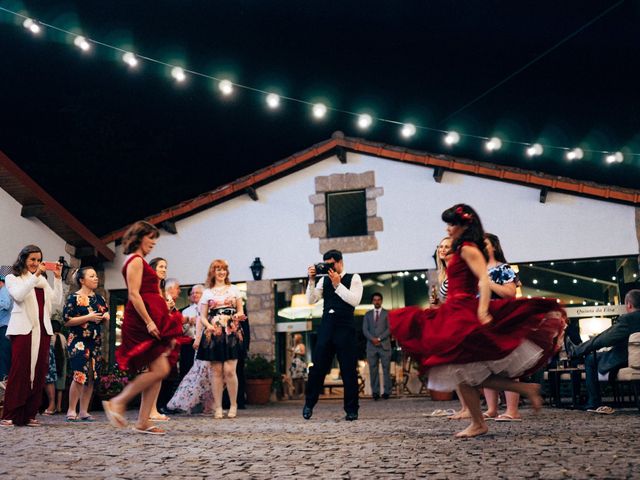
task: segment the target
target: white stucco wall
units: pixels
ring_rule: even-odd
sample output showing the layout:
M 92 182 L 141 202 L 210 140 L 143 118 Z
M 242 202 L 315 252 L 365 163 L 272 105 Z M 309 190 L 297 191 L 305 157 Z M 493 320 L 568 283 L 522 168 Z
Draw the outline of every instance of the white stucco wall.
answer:
M 2 235 L 0 242 L 0 265 L 12 265 L 21 249 L 28 244 L 35 244 L 41 248 L 46 261 L 56 261 L 62 255 L 68 256 L 65 251 L 66 242 L 41 222 L 32 218 L 22 218 L 21 213 L 22 205 L 1 188 L 0 191 L 0 227 Z
M 371 170 L 375 172 L 376 186 L 384 187 L 384 195 L 377 199 L 378 215 L 384 221 L 384 231 L 376 233 L 379 250 L 345 255 L 347 271 L 370 272 L 433 268 L 432 252 L 445 233 L 445 225 L 440 219 L 441 212 L 455 203 L 468 203 L 478 211 L 486 230 L 500 236 L 507 258 L 513 262 L 571 259 L 635 254 L 638 250 L 633 207 L 557 193 L 549 193 L 546 204 L 540 204 L 537 189 L 447 171 L 441 183 L 434 182 L 432 169 L 350 152 L 346 165 L 332 157 L 258 189 L 259 202 L 244 195 L 177 222 L 178 235 L 163 233 L 150 257 L 161 256 L 169 261 L 169 276 L 178 278 L 184 285 L 204 281 L 209 263 L 213 258 L 224 258 L 229 262 L 232 281 L 251 280 L 249 265 L 257 255 L 265 266 L 264 279 L 280 279 L 304 276 L 308 265 L 321 259 L 318 240 L 309 237 L 308 224 L 313 223 L 313 208 L 308 199 L 315 191 L 314 177 L 337 173 L 360 173 Z M 107 269 L 107 289 L 125 288 L 120 271 L 123 259 L 119 246 L 116 259 Z

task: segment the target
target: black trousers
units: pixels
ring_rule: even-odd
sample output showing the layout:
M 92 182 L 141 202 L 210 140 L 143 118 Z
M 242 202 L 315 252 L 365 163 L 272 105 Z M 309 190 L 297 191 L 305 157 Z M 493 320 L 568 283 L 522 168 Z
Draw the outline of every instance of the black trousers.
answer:
M 349 325 L 334 324 L 323 319 L 318 334 L 318 340 L 312 353 L 313 366 L 310 368 L 306 391 L 306 405 L 313 408 L 317 402 L 320 394 L 322 393 L 325 376 L 329 372 L 334 355 L 337 355 L 344 387 L 344 410 L 348 413 L 358 413 L 359 405 L 359 399 L 357 371 L 357 352 L 356 331 L 354 327 Z
M 179 376 L 180 382 L 192 367 L 194 362 L 195 352 L 193 348 L 193 340 L 191 342 L 181 345 L 180 349 L 179 364 Z

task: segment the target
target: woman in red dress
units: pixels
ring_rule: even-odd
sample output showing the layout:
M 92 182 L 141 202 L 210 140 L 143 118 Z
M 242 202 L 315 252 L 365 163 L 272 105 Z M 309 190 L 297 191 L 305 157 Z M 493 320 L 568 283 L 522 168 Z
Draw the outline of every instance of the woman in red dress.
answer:
M 154 248 L 159 233 L 158 229 L 147 222 L 140 221 L 132 225 L 123 236 L 123 252 L 128 255 L 122 270 L 127 284 L 129 300 L 125 308 L 122 329 L 122 342 L 116 352 L 116 360 L 121 368 L 141 372 L 125 388 L 120 394 L 108 401 L 103 402 L 104 411 L 112 425 L 118 427 L 126 426 L 124 415 L 127 404 L 137 395 L 141 393 L 142 397 L 138 418 L 134 428 L 136 432 L 161 435 L 166 432 L 149 421 L 152 404 L 157 397 L 162 381 L 170 372 L 170 365 L 168 357 L 177 337 L 182 334 L 182 325 L 178 325 L 170 314 L 165 300 L 160 294 L 158 278 L 155 272 L 143 258 Z
M 482 225 L 477 213 L 468 205 L 458 204 L 443 212 L 442 218 L 447 224 L 447 231 L 452 240 L 452 254 L 447 265 L 448 293 L 446 302 L 436 309 L 423 310 L 417 307 L 408 307 L 393 311 L 389 314 L 391 331 L 403 348 L 419 360 L 421 367 L 429 370 L 429 388 L 438 391 L 451 391 L 458 388 L 471 414 L 471 425 L 457 433 L 456 437 L 472 437 L 486 433 L 488 429 L 481 411 L 478 387 L 513 391 L 528 397 L 537 412 L 542 404 L 538 384 L 522 383 L 511 380 L 537 370 L 557 351 L 563 328 L 557 301 L 552 299 L 498 299 L 490 302 L 491 294 L 488 277 Z

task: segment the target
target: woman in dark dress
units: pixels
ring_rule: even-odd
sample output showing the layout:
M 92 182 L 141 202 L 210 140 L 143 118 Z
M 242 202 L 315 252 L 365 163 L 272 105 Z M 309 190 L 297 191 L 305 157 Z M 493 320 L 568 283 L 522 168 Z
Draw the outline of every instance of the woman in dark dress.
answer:
M 102 402 L 105 412 L 113 426 L 122 427 L 126 425 L 124 414 L 127 404 L 137 395 L 141 393 L 142 397 L 138 418 L 134 428 L 135 432 L 161 435 L 167 433 L 149 421 L 152 404 L 161 386 L 162 379 L 166 377 L 170 371 L 168 356 L 175 343 L 175 338 L 182 334 L 182 325 L 178 325 L 170 314 L 165 300 L 160 294 L 157 275 L 144 259 L 155 246 L 159 233 L 156 227 L 144 221 L 138 221 L 127 230 L 123 237 L 123 252 L 129 255 L 125 261 L 122 271 L 126 281 L 129 299 L 125 309 L 122 328 L 122 342 L 115 355 L 120 368 L 141 372 L 123 390 L 120 394 L 108 401 Z
M 458 204 L 443 212 L 442 218 L 447 224 L 447 231 L 452 240 L 452 255 L 447 265 L 448 293 L 446 302 L 436 309 L 423 310 L 417 307 L 409 307 L 389 312 L 391 332 L 406 350 L 418 358 L 422 369 L 429 369 L 429 388 L 438 391 L 450 391 L 458 387 L 471 414 L 471 424 L 455 436 L 470 437 L 485 434 L 488 430 L 480 405 L 480 399 L 477 386 L 517 392 L 529 398 L 535 411 L 541 409 L 542 401 L 537 384 L 520 383 L 512 380 L 536 370 L 556 352 L 562 332 L 562 323 L 557 302 L 552 299 L 499 299 L 490 302 L 491 292 L 487 270 L 483 227 L 477 214 L 469 205 Z
M 99 282 L 97 272 L 91 267 L 83 267 L 73 276 L 80 290 L 69 295 L 65 304 L 63 315 L 65 326 L 69 328 L 67 343 L 70 367 L 72 371 L 72 383 L 69 389 L 69 403 L 66 416 L 68 421 L 93 421 L 93 417 L 88 412 L 89 405 L 93 391 L 94 383 L 102 369 L 102 328 L 103 324 L 108 328 L 109 314 L 105 299 L 95 292 Z M 75 413 L 79 400 L 80 406 L 79 414 Z

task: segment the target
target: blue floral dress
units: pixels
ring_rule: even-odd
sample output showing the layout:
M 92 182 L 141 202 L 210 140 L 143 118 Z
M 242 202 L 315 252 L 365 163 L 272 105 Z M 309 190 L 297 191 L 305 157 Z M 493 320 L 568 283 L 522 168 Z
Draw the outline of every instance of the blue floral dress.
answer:
M 69 334 L 67 342 L 67 348 L 69 356 L 69 364 L 73 374 L 73 380 L 83 385 L 89 380 L 96 380 L 101 371 L 103 359 L 102 352 L 102 346 L 101 325 L 94 322 L 88 322 L 84 324 L 69 327 Z M 88 296 L 76 293 L 68 295 L 63 312 L 64 321 L 67 322 L 72 318 L 84 316 L 94 312 L 104 313 L 108 312 L 108 307 L 103 297 L 97 294 Z
M 499 264 L 494 267 L 488 269 L 488 275 L 491 282 L 502 285 L 515 282 L 517 287 L 519 283 L 519 279 L 517 275 L 511 266 L 506 263 L 502 263 L 504 264 Z M 501 297 L 494 292 L 492 292 L 491 299 L 498 299 Z

